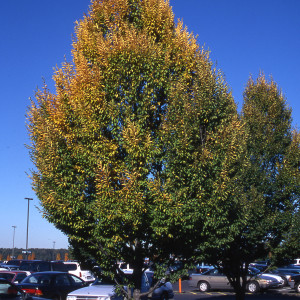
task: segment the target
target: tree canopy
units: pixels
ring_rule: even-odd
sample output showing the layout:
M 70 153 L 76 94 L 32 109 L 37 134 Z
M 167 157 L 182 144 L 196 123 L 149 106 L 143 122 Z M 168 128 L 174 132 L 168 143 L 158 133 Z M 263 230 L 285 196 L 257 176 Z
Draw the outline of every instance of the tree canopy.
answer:
M 296 234 L 299 222 L 299 199 L 300 175 L 299 168 L 300 154 L 299 131 L 292 129 L 291 109 L 287 105 L 286 100 L 276 84 L 272 79 L 268 82 L 264 75 L 260 74 L 256 81 L 250 78 L 244 93 L 244 102 L 240 118 L 243 125 L 243 130 L 239 142 L 240 146 L 244 145 L 242 154 L 244 158 L 239 161 L 237 166 L 237 173 L 229 174 L 230 181 L 228 199 L 224 202 L 212 201 L 213 213 L 219 209 L 223 217 L 216 221 L 215 215 L 211 215 L 212 220 L 207 229 L 207 237 L 199 240 L 199 248 L 204 252 L 203 258 L 220 268 L 228 277 L 237 294 L 237 299 L 244 299 L 249 264 L 260 258 L 268 257 L 277 263 L 280 254 L 290 255 L 298 253 L 294 250 L 299 246 L 299 238 Z M 292 246 L 293 251 L 287 251 Z M 223 238 L 226 232 L 227 238 Z
M 104 1 L 93 1 L 88 15 L 77 24 L 72 53 L 73 61 L 64 63 L 54 74 L 56 93 L 50 92 L 46 85 L 38 92 L 28 112 L 28 126 L 31 139 L 30 154 L 36 168 L 32 174 L 33 187 L 41 203 L 45 217 L 78 244 L 84 245 L 86 251 L 98 259 L 104 269 L 113 270 L 116 260 L 123 260 L 134 265 L 134 285 L 139 289 L 145 256 L 155 260 L 168 259 L 172 253 L 183 251 L 183 247 L 169 247 L 182 244 L 175 232 L 180 232 L 182 237 L 188 229 L 190 238 L 195 227 L 193 216 L 201 202 L 202 193 L 208 195 L 210 191 L 199 188 L 198 163 L 208 164 L 206 174 L 202 174 L 201 181 L 211 176 L 209 168 L 217 167 L 219 174 L 224 156 L 222 149 L 214 150 L 219 158 L 215 158 L 206 145 L 218 144 L 220 138 L 230 148 L 230 128 L 239 127 L 234 101 L 220 73 L 213 68 L 207 51 L 199 47 L 193 35 L 188 33 L 181 21 L 176 24 L 169 2 L 161 0 L 108 0 Z M 215 177 L 207 185 L 212 187 Z
M 38 91 L 28 111 L 28 128 L 31 140 L 30 154 L 35 167 L 32 173 L 33 188 L 41 202 L 44 216 L 69 237 L 72 244 L 84 248 L 84 254 L 93 256 L 105 271 L 118 274 L 117 261 L 122 260 L 134 266 L 133 285 L 139 291 L 146 256 L 152 261 L 161 263 L 169 260 L 171 255 L 184 258 L 197 257 L 199 252 L 215 255 L 202 257 L 216 264 L 221 261 L 226 272 L 226 260 L 235 260 L 236 272 L 232 282 L 237 284 L 242 275 L 240 265 L 276 246 L 283 237 L 282 232 L 288 228 L 291 212 L 299 208 L 299 134 L 291 129 L 291 113 L 273 81 L 269 83 L 261 76 L 256 83 L 251 79 L 247 85 L 242 116 L 238 114 L 235 102 L 221 72 L 215 69 L 206 50 L 200 47 L 180 21 L 176 23 L 168 0 L 93 0 L 87 15 L 76 26 L 72 52 L 73 60 L 62 64 L 54 73 L 55 92 L 51 92 L 46 85 Z

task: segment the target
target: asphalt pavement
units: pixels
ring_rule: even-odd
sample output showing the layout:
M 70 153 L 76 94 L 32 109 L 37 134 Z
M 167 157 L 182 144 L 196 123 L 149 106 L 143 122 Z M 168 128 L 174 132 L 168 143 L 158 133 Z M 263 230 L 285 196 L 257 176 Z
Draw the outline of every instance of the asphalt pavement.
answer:
M 173 288 L 175 296 L 174 295 L 174 300 L 198 300 L 202 299 L 217 300 L 235 300 L 235 294 L 231 291 L 212 291 L 203 293 L 192 287 L 189 287 L 188 280 L 181 281 L 181 293 L 179 287 L 179 282 L 173 284 Z M 252 294 L 247 293 L 245 299 L 246 300 L 272 300 L 270 299 L 279 300 L 300 300 L 300 293 L 296 293 L 295 290 L 288 287 L 283 288 L 274 290 L 270 290 L 262 293 Z

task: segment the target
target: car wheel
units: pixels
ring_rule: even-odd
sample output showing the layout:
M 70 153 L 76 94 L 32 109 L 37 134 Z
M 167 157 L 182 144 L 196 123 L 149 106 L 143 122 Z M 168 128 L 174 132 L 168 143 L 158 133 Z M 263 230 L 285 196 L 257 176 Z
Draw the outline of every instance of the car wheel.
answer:
M 205 292 L 209 291 L 210 287 L 208 283 L 209 282 L 204 281 L 200 281 L 198 284 L 198 288 L 200 292 Z
M 162 296 L 161 294 L 160 300 L 168 300 L 169 298 L 167 293 L 162 293 Z
M 250 282 L 247 286 L 247 291 L 251 293 L 257 293 L 259 290 L 259 284 L 255 281 Z
M 300 282 L 296 282 L 298 283 L 295 283 L 295 291 L 298 293 L 300 293 Z

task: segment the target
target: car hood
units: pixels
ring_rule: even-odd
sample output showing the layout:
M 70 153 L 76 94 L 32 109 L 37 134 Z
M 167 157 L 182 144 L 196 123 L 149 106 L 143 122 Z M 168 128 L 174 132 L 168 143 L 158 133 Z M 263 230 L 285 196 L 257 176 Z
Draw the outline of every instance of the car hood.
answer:
M 258 278 L 268 280 L 276 281 L 279 282 L 277 281 L 281 282 L 275 278 L 275 277 L 268 274 L 269 275 L 265 274 L 260 274 L 258 277 Z M 283 281 L 281 278 L 279 279 Z
M 83 296 L 81 295 L 88 296 L 86 295 L 93 296 L 111 296 L 115 295 L 115 291 L 114 293 L 115 288 L 114 285 L 94 285 L 86 287 L 74 291 L 68 294 L 70 296 Z

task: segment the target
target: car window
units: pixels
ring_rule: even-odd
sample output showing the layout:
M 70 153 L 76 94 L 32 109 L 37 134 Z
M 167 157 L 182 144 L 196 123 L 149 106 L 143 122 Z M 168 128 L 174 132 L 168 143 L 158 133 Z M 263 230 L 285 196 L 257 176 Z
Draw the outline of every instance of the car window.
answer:
M 210 269 L 212 270 L 207 270 L 209 271 L 202 273 L 205 275 L 213 275 L 215 271 L 215 269 Z
M 42 280 L 43 281 L 46 280 L 46 279 L 50 281 L 50 276 L 46 274 L 33 274 L 25 278 L 23 282 L 25 283 L 40 284 Z
M 71 282 L 75 283 L 76 284 L 83 284 L 83 280 L 82 280 L 79 278 L 71 274 L 68 275 L 68 276 Z
M 56 276 L 55 281 L 56 285 L 71 285 L 69 280 L 67 274 L 60 274 Z
M 7 279 L 5 280 L 11 281 L 12 281 L 12 280 L 14 276 L 14 274 L 6 273 L 0 273 L 0 278 Z
M 30 264 L 26 262 L 22 262 L 20 266 L 20 270 L 29 271 L 30 269 Z
M 43 275 L 39 275 L 38 278 L 38 283 L 42 285 L 46 286 L 50 285 L 51 281 L 51 277 L 50 276 L 46 274 L 41 274 Z
M 27 275 L 22 273 L 19 274 L 18 273 L 15 279 L 15 282 L 16 280 L 19 284 L 25 277 L 26 279 Z
M 75 264 L 69 263 L 71 264 L 66 264 L 64 265 L 67 271 L 73 271 L 77 270 L 77 264 Z
M 66 272 L 68 271 L 65 264 L 58 262 L 54 262 L 56 263 L 52 263 L 52 270 L 55 271 L 59 271 Z
M 36 264 L 36 267 L 37 271 L 41 272 L 46 271 L 50 271 L 50 263 L 46 262 L 40 262 Z
M 38 283 L 38 277 L 36 275 L 32 275 L 24 279 L 24 283 L 34 283 L 34 284 Z

